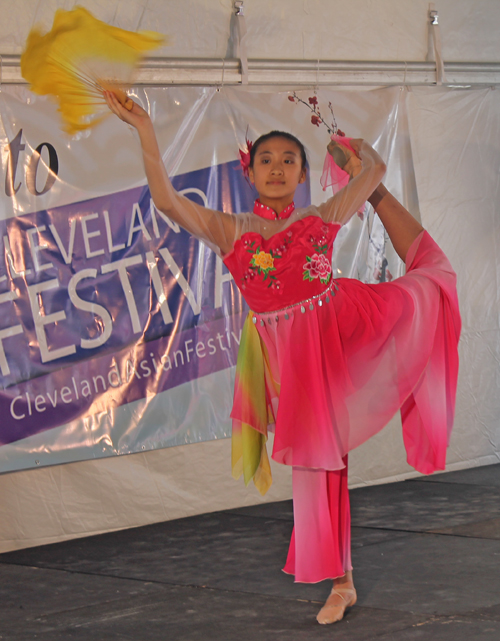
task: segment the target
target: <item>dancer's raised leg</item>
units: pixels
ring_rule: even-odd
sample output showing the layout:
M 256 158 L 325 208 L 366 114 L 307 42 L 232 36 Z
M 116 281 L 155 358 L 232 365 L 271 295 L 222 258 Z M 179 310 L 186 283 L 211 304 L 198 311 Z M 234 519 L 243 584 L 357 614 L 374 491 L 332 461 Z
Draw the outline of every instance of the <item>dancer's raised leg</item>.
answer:
M 398 255 L 404 261 L 409 248 L 423 230 L 423 228 L 420 224 L 392 194 L 387 190 L 385 186 L 381 183 L 368 200 L 372 205 L 380 218 Z

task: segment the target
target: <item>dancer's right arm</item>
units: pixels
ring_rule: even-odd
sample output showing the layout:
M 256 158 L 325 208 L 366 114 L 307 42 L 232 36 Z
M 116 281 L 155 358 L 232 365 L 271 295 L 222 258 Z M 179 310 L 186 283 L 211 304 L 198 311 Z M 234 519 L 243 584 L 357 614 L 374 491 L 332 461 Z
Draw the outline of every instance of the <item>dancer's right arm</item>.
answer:
M 221 250 L 222 254 L 228 253 L 232 249 L 237 233 L 235 216 L 206 208 L 178 194 L 173 187 L 164 166 L 152 123 L 147 112 L 134 102 L 131 110 L 124 108 L 113 93 L 105 91 L 105 98 L 110 109 L 121 119 L 136 128 L 140 139 L 146 175 L 153 200 L 158 209 L 189 232 L 198 238 Z

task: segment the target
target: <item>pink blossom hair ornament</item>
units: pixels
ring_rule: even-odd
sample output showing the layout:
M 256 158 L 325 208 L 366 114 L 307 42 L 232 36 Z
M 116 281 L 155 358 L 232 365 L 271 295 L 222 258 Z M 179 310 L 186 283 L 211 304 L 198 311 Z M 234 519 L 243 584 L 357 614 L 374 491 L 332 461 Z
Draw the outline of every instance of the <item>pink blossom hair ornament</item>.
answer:
M 288 96 L 288 100 L 296 104 L 300 103 L 304 105 L 312 112 L 310 122 L 314 125 L 318 127 L 322 124 L 326 127 L 329 134 L 334 135 L 345 136 L 345 134 L 338 128 L 333 110 L 332 102 L 327 103 L 331 116 L 331 123 L 328 123 L 323 117 L 320 111 L 318 99 L 316 95 L 309 97 L 307 102 L 298 96 L 296 92 L 292 92 L 294 93 Z
M 246 145 L 246 149 L 243 150 L 239 149 L 240 161 L 241 167 L 245 178 L 249 179 L 250 157 L 250 153 L 253 146 L 253 142 L 245 138 Z
M 325 126 L 333 141 L 337 142 L 345 147 L 355 154 L 356 153 L 349 142 L 351 140 L 345 136 L 344 132 L 338 128 L 333 109 L 332 102 L 327 103 L 331 116 L 331 124 L 326 121 L 320 111 L 319 106 L 318 99 L 316 95 L 309 97 L 307 102 L 294 93 L 288 96 L 288 100 L 297 104 L 301 103 L 307 107 L 311 112 L 310 123 L 320 128 L 321 124 Z M 334 194 L 346 186 L 349 181 L 349 174 L 342 169 L 335 161 L 331 154 L 327 153 L 320 182 L 324 191 L 331 186 Z M 339 150 L 339 158 L 344 159 L 341 150 Z M 364 212 L 364 207 L 359 212 Z

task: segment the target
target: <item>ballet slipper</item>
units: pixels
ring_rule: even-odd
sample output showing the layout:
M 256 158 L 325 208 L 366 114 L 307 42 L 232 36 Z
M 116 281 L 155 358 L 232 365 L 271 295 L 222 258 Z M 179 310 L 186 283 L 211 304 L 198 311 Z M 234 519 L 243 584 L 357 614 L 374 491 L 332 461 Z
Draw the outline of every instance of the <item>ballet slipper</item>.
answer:
M 361 160 L 351 150 L 339 143 L 333 140 L 331 140 L 327 147 L 327 149 L 336 164 L 352 178 L 359 174 L 362 168 Z
M 317 616 L 317 621 L 321 624 L 330 624 L 341 620 L 344 616 L 346 609 L 355 605 L 357 598 L 356 590 L 353 588 L 348 588 L 334 587 L 331 592 L 325 604 L 319 612 Z M 340 597 L 342 602 L 338 604 L 336 597 Z
M 328 143 L 327 149 L 337 166 L 343 169 L 349 160 L 348 149 L 340 145 L 336 142 L 332 140 Z

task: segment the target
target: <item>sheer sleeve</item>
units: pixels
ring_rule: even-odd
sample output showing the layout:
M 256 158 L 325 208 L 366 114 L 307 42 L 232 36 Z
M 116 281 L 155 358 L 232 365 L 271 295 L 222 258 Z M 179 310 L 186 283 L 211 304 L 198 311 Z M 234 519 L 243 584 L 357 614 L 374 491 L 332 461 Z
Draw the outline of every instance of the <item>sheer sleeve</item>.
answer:
M 363 141 L 359 150 L 359 154 L 362 164 L 361 172 L 349 181 L 347 186 L 342 189 L 331 198 L 318 207 L 321 216 L 325 222 L 338 222 L 343 225 L 347 223 L 352 216 L 363 204 L 378 186 L 384 176 L 386 168 L 385 164 L 377 152 L 369 145 Z
M 229 252 L 233 247 L 235 240 L 241 236 L 241 227 L 245 218 L 211 209 L 196 203 L 186 197 L 181 195 L 174 189 L 161 159 L 159 159 L 158 166 L 156 170 L 161 178 L 160 182 L 151 180 L 148 171 L 148 180 L 152 197 L 156 207 L 172 220 L 176 222 L 195 237 L 201 240 L 217 253 L 223 255 Z
M 231 251 L 235 241 L 241 234 L 240 228 L 243 221 L 239 216 L 210 209 L 194 202 L 186 197 L 179 194 L 174 188 L 168 176 L 161 157 L 154 160 L 145 158 L 146 172 L 151 193 L 155 205 L 159 210 L 194 236 L 205 243 L 218 254 L 223 255 Z
M 204 242 L 218 254 L 225 254 L 232 250 L 235 240 L 241 236 L 241 228 L 247 218 L 210 209 L 198 204 L 179 194 L 174 188 L 167 174 L 157 142 L 151 121 L 148 121 L 138 130 L 142 148 L 144 165 L 151 195 L 156 207 L 163 213 L 193 235 Z

